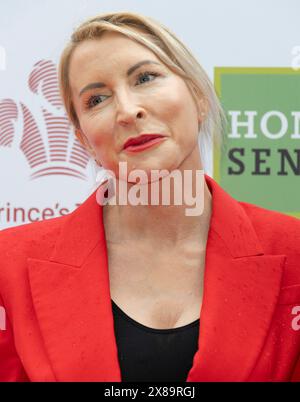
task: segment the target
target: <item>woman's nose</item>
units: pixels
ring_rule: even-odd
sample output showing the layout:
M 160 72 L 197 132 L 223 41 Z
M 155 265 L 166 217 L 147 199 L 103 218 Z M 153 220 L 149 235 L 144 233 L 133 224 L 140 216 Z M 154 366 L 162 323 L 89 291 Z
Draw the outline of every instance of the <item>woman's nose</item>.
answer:
M 123 125 L 127 125 L 134 124 L 137 119 L 141 119 L 146 116 L 146 112 L 143 106 L 140 105 L 135 97 L 127 93 L 123 92 L 122 94 L 117 97 L 116 106 L 116 120 L 118 124 Z

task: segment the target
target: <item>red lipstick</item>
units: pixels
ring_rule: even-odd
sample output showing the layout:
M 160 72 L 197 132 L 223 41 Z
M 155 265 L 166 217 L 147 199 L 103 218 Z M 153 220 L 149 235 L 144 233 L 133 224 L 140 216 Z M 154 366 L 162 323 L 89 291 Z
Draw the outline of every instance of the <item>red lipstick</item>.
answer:
M 138 152 L 153 146 L 158 143 L 159 143 L 165 139 L 167 138 L 163 135 L 159 134 L 142 134 L 142 135 L 128 139 L 125 143 L 123 149 L 132 152 Z

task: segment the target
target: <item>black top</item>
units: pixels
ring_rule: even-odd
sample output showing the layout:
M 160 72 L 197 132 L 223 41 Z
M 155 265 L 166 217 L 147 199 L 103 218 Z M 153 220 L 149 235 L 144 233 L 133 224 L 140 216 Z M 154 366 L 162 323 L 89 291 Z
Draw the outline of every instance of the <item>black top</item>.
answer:
M 193 358 L 198 348 L 198 343 L 199 325 L 200 319 L 181 327 L 170 329 L 156 329 L 145 326 L 134 320 L 122 311 L 112 300 L 112 307 L 114 318 L 114 326 L 118 352 L 119 363 L 121 371 L 122 382 L 155 382 L 174 381 L 185 382 L 193 363 Z

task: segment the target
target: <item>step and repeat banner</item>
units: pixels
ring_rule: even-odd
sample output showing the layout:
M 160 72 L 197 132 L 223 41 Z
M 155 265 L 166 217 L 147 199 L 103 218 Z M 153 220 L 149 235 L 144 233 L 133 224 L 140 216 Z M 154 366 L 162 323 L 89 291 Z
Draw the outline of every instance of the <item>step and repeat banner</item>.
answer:
M 67 118 L 59 95 L 57 69 L 60 54 L 74 28 L 88 17 L 107 11 L 132 11 L 151 16 L 169 27 L 192 51 L 213 81 L 227 116 L 227 125 L 222 148 L 208 149 L 203 157 L 206 172 L 213 177 L 236 199 L 300 217 L 300 74 L 300 33 L 299 28 L 300 2 L 292 0 L 282 2 L 257 0 L 246 2 L 213 0 L 209 1 L 189 0 L 185 2 L 172 0 L 145 2 L 137 0 L 108 1 L 100 0 L 7 0 L 0 3 L 0 229 L 64 215 L 78 207 L 103 180 L 105 172 L 97 168 L 77 139 Z

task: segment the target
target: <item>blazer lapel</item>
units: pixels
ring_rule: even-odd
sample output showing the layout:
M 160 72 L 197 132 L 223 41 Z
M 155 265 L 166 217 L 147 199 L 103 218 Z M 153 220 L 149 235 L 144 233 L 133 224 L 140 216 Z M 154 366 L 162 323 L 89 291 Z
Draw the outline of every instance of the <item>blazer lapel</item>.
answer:
M 28 258 L 29 277 L 32 296 L 43 339 L 55 374 L 58 381 L 121 381 L 114 330 L 109 284 L 105 235 L 102 219 L 102 208 L 96 203 L 96 192 L 94 192 L 78 209 L 68 216 L 61 232 L 52 255 L 49 261 L 40 260 L 33 258 Z
M 211 221 L 207 244 L 203 302 L 200 319 L 199 348 L 194 357 L 193 365 L 186 381 L 246 381 L 249 377 L 262 350 L 273 316 L 279 294 L 282 274 L 285 261 L 285 255 L 264 255 L 258 239 L 250 220 L 241 205 L 222 189 L 211 177 L 206 176 L 206 181 L 212 194 L 213 206 Z
M 249 218 L 240 204 L 226 193 L 213 179 L 206 175 L 206 181 L 212 194 L 213 209 L 207 243 L 203 301 L 200 320 L 199 348 L 194 357 L 193 364 L 186 381 L 244 381 L 250 376 L 264 344 L 272 319 L 279 292 L 285 256 L 264 255 L 256 234 Z M 54 371 L 58 381 L 121 381 L 111 304 L 106 243 L 102 215 L 102 208 L 95 200 L 104 193 L 106 187 L 103 183 L 77 210 L 67 216 L 61 232 L 50 260 L 28 259 L 29 277 L 33 301 L 45 345 Z

